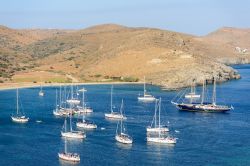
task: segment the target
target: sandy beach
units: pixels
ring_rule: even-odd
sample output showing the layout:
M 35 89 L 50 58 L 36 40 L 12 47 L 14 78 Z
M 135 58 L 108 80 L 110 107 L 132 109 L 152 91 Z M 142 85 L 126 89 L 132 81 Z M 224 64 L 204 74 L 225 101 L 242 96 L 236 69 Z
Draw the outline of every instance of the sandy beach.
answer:
M 39 83 L 21 82 L 23 83 L 4 83 L 0 84 L 0 90 L 6 90 L 20 88 L 25 88 L 40 87 L 42 85 L 44 87 L 50 87 L 64 85 L 71 85 L 71 83 L 41 83 L 37 82 Z M 143 82 L 91 82 L 89 83 L 72 83 L 75 85 L 96 85 L 113 84 L 143 84 Z

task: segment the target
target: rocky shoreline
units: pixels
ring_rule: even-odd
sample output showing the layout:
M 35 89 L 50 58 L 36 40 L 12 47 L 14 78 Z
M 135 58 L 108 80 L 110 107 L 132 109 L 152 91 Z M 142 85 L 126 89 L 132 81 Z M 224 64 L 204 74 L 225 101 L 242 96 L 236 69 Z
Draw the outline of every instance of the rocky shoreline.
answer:
M 160 76 L 155 77 L 151 77 L 150 81 L 155 85 L 159 86 L 164 90 L 175 90 L 191 86 L 194 81 L 197 85 L 202 85 L 204 79 L 206 80 L 208 84 L 212 83 L 215 76 L 217 82 L 224 82 L 235 79 L 240 79 L 241 77 L 237 70 L 236 70 L 231 67 L 220 63 L 215 63 L 217 64 L 200 66 L 198 65 L 189 69 L 185 68 L 178 71 L 174 71 L 166 73 L 156 73 Z

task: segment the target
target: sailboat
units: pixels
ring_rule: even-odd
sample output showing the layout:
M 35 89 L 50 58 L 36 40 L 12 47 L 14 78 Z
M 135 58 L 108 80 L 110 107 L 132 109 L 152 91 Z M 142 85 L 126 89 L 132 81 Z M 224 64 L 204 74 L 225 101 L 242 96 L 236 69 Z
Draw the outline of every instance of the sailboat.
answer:
M 63 116 L 63 114 L 61 110 L 60 112 L 60 107 L 59 109 L 57 102 L 58 101 L 57 96 L 57 88 L 56 90 L 56 100 L 55 109 L 53 110 L 53 114 L 56 116 Z M 60 94 L 61 92 L 61 86 L 60 88 Z
M 155 104 L 155 111 L 154 116 L 150 127 L 149 125 L 146 129 L 147 132 L 168 132 L 169 130 L 170 129 L 166 126 L 162 126 L 158 124 L 160 124 L 160 117 L 161 113 L 160 115 L 161 109 L 161 97 L 158 101 L 158 99 L 156 99 Z M 159 123 L 157 123 L 157 109 L 158 111 L 158 119 Z
M 126 119 L 126 118 L 122 113 L 114 112 L 113 109 L 113 84 L 111 87 L 111 98 L 110 109 L 110 113 L 105 113 L 105 117 L 111 119 Z
M 79 105 L 80 104 L 80 100 L 74 97 L 74 90 L 73 92 L 74 88 L 73 90 L 73 84 L 71 84 L 71 98 L 65 101 L 69 104 L 74 105 Z
M 138 101 L 147 102 L 152 102 L 156 100 L 156 98 L 150 94 L 149 95 L 146 91 L 146 86 L 145 75 L 144 77 L 144 92 L 143 96 L 138 96 Z
M 57 116 L 63 116 L 63 117 L 71 115 L 69 114 L 74 114 L 75 112 L 76 111 L 72 109 L 74 108 L 68 108 L 67 106 L 69 105 L 73 107 L 74 105 L 75 104 L 70 104 L 66 102 L 67 99 L 66 94 L 67 90 L 66 92 L 66 86 L 64 86 L 64 92 L 62 96 L 62 90 L 61 90 L 62 88 L 60 84 L 59 100 L 59 105 L 56 104 L 56 109 L 53 112 L 54 115 Z M 57 92 L 56 94 L 56 102 L 57 104 Z
M 214 78 L 213 93 L 212 99 L 212 103 L 207 102 L 206 104 L 204 101 L 204 95 L 202 96 L 203 100 L 202 98 L 202 103 L 195 106 L 196 110 L 204 112 L 224 112 L 232 110 L 233 108 L 232 106 L 230 107 L 226 105 L 220 105 L 216 104 L 216 78 Z
M 198 99 L 201 97 L 199 96 L 201 95 L 197 94 L 196 93 L 195 83 L 194 82 L 191 86 L 190 91 L 191 92 L 187 94 L 186 93 L 185 98 L 190 99 Z
M 96 129 L 97 127 L 97 125 L 89 121 L 85 120 L 84 115 L 82 117 L 82 121 L 77 122 L 76 125 L 76 126 L 80 128 L 91 129 Z
M 126 133 L 125 128 L 123 124 L 123 121 L 122 118 L 120 122 L 118 122 L 117 126 L 115 139 L 119 142 L 121 143 L 128 144 L 132 144 L 133 140 L 132 139 L 129 135 L 125 133 L 125 131 Z M 120 109 L 120 113 L 122 114 L 123 108 L 123 99 L 121 105 Z M 120 132 L 118 132 L 119 126 L 120 123 Z
M 76 153 L 71 153 L 67 152 L 67 140 L 65 137 L 65 141 L 64 152 L 60 153 L 58 153 L 58 154 L 59 159 L 66 160 L 64 161 L 76 162 L 80 162 L 80 155 Z
M 216 80 L 214 77 L 213 93 L 212 98 L 212 102 L 205 102 L 206 90 L 206 80 L 203 81 L 203 86 L 202 91 L 201 102 L 199 103 L 192 103 L 194 102 L 188 103 L 179 103 L 172 101 L 170 102 L 175 105 L 180 110 L 184 111 L 197 112 L 224 112 L 232 110 L 233 109 L 232 105 L 231 107 L 224 105 L 217 105 L 216 102 Z
M 44 96 L 44 93 L 42 89 L 42 85 L 40 85 L 39 97 L 40 96 Z
M 67 117 L 65 118 L 64 125 L 63 124 L 64 132 L 62 129 L 61 134 L 63 137 L 72 138 L 82 139 L 86 137 L 86 134 L 82 131 L 73 131 L 72 126 L 72 113 L 70 113 L 69 116 L 69 122 L 70 120 L 69 129 L 71 130 L 67 131 Z M 70 104 L 70 108 L 72 111 L 72 104 Z
M 93 111 L 94 110 L 89 107 L 86 107 L 85 100 L 85 93 L 87 90 L 83 88 L 77 91 L 82 92 L 82 106 L 77 106 L 77 112 L 80 113 L 92 113 Z
M 25 123 L 29 121 L 29 118 L 24 115 L 20 115 L 19 110 L 19 96 L 18 87 L 16 90 L 16 115 L 12 115 L 11 118 L 13 122 L 21 123 Z
M 159 118 L 158 125 L 158 135 L 148 135 L 147 137 L 147 141 L 150 142 L 160 143 L 169 144 L 175 144 L 177 139 L 173 137 L 169 136 L 166 137 L 162 135 L 161 124 L 160 125 L 160 120 Z M 160 97 L 158 106 L 159 108 L 159 113 L 161 109 L 161 99 Z M 159 115 L 160 117 L 160 114 Z

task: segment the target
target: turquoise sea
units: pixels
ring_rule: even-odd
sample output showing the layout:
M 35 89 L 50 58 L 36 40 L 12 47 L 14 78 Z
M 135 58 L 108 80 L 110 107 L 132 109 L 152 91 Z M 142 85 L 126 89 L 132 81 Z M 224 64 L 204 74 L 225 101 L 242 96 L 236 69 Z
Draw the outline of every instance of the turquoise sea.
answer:
M 217 86 L 217 97 L 219 103 L 225 103 L 234 106 L 234 110 L 227 113 L 200 113 L 180 112 L 170 103 L 171 99 L 179 92 L 173 91 L 162 91 L 159 87 L 153 86 L 147 86 L 148 89 L 154 96 L 162 98 L 162 122 L 167 125 L 170 121 L 170 134 L 178 138 L 176 146 L 154 144 L 146 142 L 146 126 L 150 125 L 154 112 L 154 103 L 141 103 L 137 101 L 137 95 L 143 91 L 143 85 L 114 85 L 113 99 L 117 109 L 124 98 L 124 105 L 125 113 L 128 118 L 125 123 L 129 135 L 133 137 L 133 145 L 129 146 L 120 144 L 115 141 L 115 135 L 117 122 L 108 120 L 104 118 L 104 113 L 110 111 L 110 89 L 111 85 L 89 85 L 83 86 L 88 90 L 86 93 L 86 100 L 90 106 L 94 109 L 95 112 L 85 117 L 98 125 L 97 130 L 86 131 L 87 138 L 81 141 L 71 140 L 68 141 L 68 150 L 79 153 L 82 161 L 78 164 L 84 166 L 102 165 L 135 165 L 194 166 L 245 166 L 250 165 L 250 65 L 244 65 L 240 66 L 233 66 L 238 70 L 243 79 L 230 81 Z M 0 165 L 17 166 L 21 165 L 30 166 L 42 166 L 73 165 L 58 159 L 57 153 L 63 151 L 64 147 L 64 140 L 60 135 L 64 119 L 55 117 L 52 112 L 55 107 L 55 91 L 60 87 L 44 87 L 45 97 L 38 97 L 39 88 L 19 89 L 21 108 L 31 120 L 26 124 L 16 124 L 11 121 L 10 114 L 15 113 L 16 103 L 16 90 L 0 90 Z M 39 119 L 43 123 L 36 123 Z M 75 128 L 76 119 L 73 119 Z

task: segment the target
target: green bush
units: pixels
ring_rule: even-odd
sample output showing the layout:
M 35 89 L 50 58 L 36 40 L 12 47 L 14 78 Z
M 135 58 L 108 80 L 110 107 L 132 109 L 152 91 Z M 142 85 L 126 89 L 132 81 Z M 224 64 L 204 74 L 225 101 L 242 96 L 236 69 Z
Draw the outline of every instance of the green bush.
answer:
M 138 78 L 130 77 L 123 77 L 123 79 L 121 79 L 122 81 L 127 82 L 138 82 L 140 80 Z

